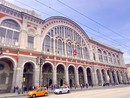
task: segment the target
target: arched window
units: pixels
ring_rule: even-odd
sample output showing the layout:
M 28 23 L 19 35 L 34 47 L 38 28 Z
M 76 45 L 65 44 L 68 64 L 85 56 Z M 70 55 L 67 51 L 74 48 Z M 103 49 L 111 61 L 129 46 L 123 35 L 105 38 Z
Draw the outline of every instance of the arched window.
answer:
M 77 55 L 76 56 L 80 58 L 81 56 L 81 49 L 80 45 L 77 45 L 76 47 Z
M 118 55 L 116 55 L 118 65 L 120 65 L 120 60 Z
M 114 53 L 113 56 L 113 64 L 116 64 L 116 57 Z
M 67 45 L 67 56 L 72 56 L 72 46 L 70 42 L 68 42 Z
M 85 49 L 80 46 L 85 46 L 84 38 L 83 40 L 82 38 L 76 31 L 69 27 L 61 25 L 62 26 L 58 26 L 54 27 L 47 32 L 49 33 L 45 36 L 49 36 L 51 38 L 45 37 L 43 47 L 43 49 L 44 51 L 46 46 L 46 51 L 48 50 L 50 52 L 56 53 L 58 55 L 62 55 L 62 56 L 66 54 L 66 56 L 70 56 L 74 57 L 75 56 L 74 54 L 74 50 L 76 50 L 76 57 L 83 58 L 83 54 L 86 59 L 90 58 L 89 57 L 89 54 L 87 48 Z M 84 43 L 84 45 L 81 44 Z M 45 40 L 46 38 L 46 42 Z M 54 52 L 53 50 L 54 48 Z
M 109 58 L 109 62 L 112 63 L 112 58 L 111 53 L 108 53 Z
M 107 54 L 104 50 L 103 53 L 104 62 L 108 62 Z
M 57 47 L 58 45 L 57 49 L 57 53 L 61 55 L 63 50 L 62 45 L 63 44 L 61 39 L 58 39 L 58 41 L 57 45 L 58 43 Z
M 89 59 L 89 53 L 87 47 L 86 47 L 82 49 L 84 50 L 83 51 L 84 59 Z
M 3 43 L 11 45 L 16 45 L 17 46 L 19 41 L 19 37 L 20 27 L 18 23 L 13 20 L 9 19 L 7 19 L 3 21 L 0 26 L 0 42 Z
M 50 37 L 48 36 L 46 36 L 43 43 L 43 50 L 47 52 L 50 52 Z
M 98 50 L 98 54 L 99 60 L 101 62 L 103 62 L 102 52 L 99 48 Z

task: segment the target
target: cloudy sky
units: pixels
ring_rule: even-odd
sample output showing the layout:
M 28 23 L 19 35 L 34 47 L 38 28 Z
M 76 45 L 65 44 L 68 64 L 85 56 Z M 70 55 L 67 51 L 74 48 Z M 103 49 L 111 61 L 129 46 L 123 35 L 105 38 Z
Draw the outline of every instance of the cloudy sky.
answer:
M 64 16 L 71 19 L 81 26 L 86 32 L 88 36 L 96 39 L 102 42 L 112 46 L 116 48 L 121 50 L 124 54 L 125 63 L 130 63 L 130 18 L 130 8 L 129 3 L 130 5 L 130 0 L 5 0 L 23 8 L 29 9 L 30 10 L 34 10 L 39 14 L 41 15 L 42 19 L 45 19 L 51 16 Z

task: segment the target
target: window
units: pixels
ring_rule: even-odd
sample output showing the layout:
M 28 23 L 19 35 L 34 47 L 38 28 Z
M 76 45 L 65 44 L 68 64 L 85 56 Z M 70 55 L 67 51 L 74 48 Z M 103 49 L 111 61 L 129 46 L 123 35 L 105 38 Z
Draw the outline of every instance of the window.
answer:
M 110 53 L 108 53 L 109 58 L 109 62 L 112 63 L 112 57 Z
M 28 36 L 28 48 L 35 48 L 33 47 L 34 45 L 34 37 L 30 36 Z
M 2 22 L 2 26 L 3 26 L 17 30 L 21 29 L 20 28 L 20 27 L 17 22 L 14 22 L 16 21 L 9 19 L 7 19 Z
M 5 20 L 1 23 L 0 32 L 0 42 L 3 43 L 10 45 L 18 45 L 19 38 L 20 26 L 18 25 L 19 24 L 14 21 L 15 20 L 8 19 L 6 20 Z
M 98 54 L 99 60 L 101 62 L 103 62 L 102 52 L 99 48 L 98 50 Z
M 62 44 L 63 44 L 61 39 L 58 39 L 58 47 L 56 48 L 58 48 L 57 52 L 58 54 L 62 54 Z
M 44 40 L 43 45 L 43 50 L 47 52 L 50 52 L 50 37 L 47 35 Z
M 72 56 L 72 46 L 70 42 L 68 42 L 67 45 L 67 56 Z
M 81 54 L 81 49 L 80 45 L 77 45 L 76 47 L 77 55 L 76 56 L 80 58 Z
M 88 50 L 85 46 L 85 48 L 83 48 L 83 51 L 84 59 L 89 59 L 89 55 Z
M 113 56 L 113 64 L 116 64 L 116 58 L 114 53 Z
M 87 59 L 89 58 L 89 54 L 87 48 L 85 49 L 80 46 L 85 46 L 85 43 L 81 36 L 74 30 L 66 26 L 60 25 L 62 26 L 58 26 L 54 27 L 53 28 L 49 30 L 43 42 L 43 47 L 42 47 L 44 51 L 48 51 L 48 52 L 57 54 L 58 55 L 62 55 L 66 54 L 66 56 L 73 56 L 74 54 L 74 50 L 78 51 L 77 52 L 76 58 L 77 57 L 83 58 L 83 56 Z M 84 45 L 81 44 L 84 43 Z
M 108 62 L 107 54 L 104 50 L 103 54 L 104 58 L 104 62 Z
M 120 64 L 120 60 L 118 55 L 116 56 L 117 58 L 117 62 L 119 66 Z

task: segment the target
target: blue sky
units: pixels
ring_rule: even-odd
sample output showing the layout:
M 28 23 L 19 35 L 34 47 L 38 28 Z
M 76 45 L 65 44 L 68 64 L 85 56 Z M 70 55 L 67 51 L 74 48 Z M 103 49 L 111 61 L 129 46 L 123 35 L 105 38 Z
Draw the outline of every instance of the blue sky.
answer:
M 88 37 L 92 37 L 102 42 L 112 46 L 119 49 L 123 52 L 124 52 L 124 57 L 125 63 L 130 63 L 130 20 L 130 8 L 129 3 L 130 5 L 130 0 L 58 0 L 70 6 L 81 13 L 90 18 L 101 24 L 106 27 L 112 29 L 110 30 L 109 30 L 103 27 L 87 18 L 80 14 L 65 6 L 56 0 L 37 0 L 43 3 L 42 5 L 34 0 L 5 0 L 12 3 L 23 8 L 24 8 L 32 10 L 35 10 L 30 7 L 32 7 L 38 10 L 38 11 L 35 11 L 42 16 L 42 19 L 45 19 L 51 16 L 64 16 L 71 19 L 81 26 L 87 33 Z M 52 10 L 51 8 L 55 9 L 63 14 L 58 13 Z M 92 29 L 87 28 L 87 26 L 95 30 L 96 31 L 90 30 Z M 40 11 L 45 12 L 46 14 L 39 12 Z M 44 6 L 43 4 L 47 5 L 49 7 Z M 18 2 L 22 2 L 24 4 L 22 4 Z M 25 4 L 29 6 L 27 6 L 23 5 Z

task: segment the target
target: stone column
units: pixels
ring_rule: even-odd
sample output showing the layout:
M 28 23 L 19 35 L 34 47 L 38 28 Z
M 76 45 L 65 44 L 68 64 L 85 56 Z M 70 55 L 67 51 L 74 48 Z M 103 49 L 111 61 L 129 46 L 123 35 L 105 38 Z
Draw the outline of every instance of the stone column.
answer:
M 56 66 L 54 66 L 53 73 L 53 85 L 57 84 L 57 73 Z
M 55 44 L 55 38 L 53 38 L 53 51 L 54 55 L 56 55 Z
M 65 40 L 64 42 L 64 46 L 65 50 L 64 48 L 65 56 L 66 58 L 67 56 L 67 51 L 66 47 L 67 49 L 66 42 Z
M 101 85 L 103 85 L 104 84 L 103 75 L 101 71 L 102 70 L 99 70 L 100 74 L 101 81 Z
M 17 67 L 16 77 L 15 86 L 19 86 L 17 87 L 22 88 L 23 78 L 23 68 L 21 67 Z
M 25 49 L 27 45 L 26 39 L 27 41 L 27 35 L 25 30 L 21 30 L 20 35 L 20 41 L 19 42 L 20 48 Z
M 101 62 L 99 60 L 98 53 L 98 49 L 96 47 L 94 53 L 95 51 L 95 57 L 97 62 Z
M 98 80 L 96 71 L 93 65 L 92 72 L 92 79 L 93 85 L 97 86 L 98 84 Z
M 90 56 L 90 60 L 94 60 L 93 57 L 93 50 L 91 45 L 89 49 Z
M 38 86 L 39 84 L 39 70 L 40 72 L 39 68 L 35 68 L 33 71 L 33 79 L 34 83 L 33 84 L 34 86 Z
M 37 35 L 35 38 L 34 43 L 34 47 L 37 51 L 41 51 L 42 47 L 41 41 L 43 44 L 43 40 L 41 39 L 41 35 Z M 45 48 L 45 47 L 44 46 L 44 48 Z
M 122 76 L 120 72 L 119 73 L 119 78 L 121 85 L 123 83 L 122 78 Z
M 84 75 L 84 83 L 86 84 L 87 83 L 88 85 L 87 73 L 85 68 L 83 69 Z
M 105 70 L 105 82 L 110 83 L 109 78 L 110 78 L 108 74 L 107 75 L 107 70 Z
M 113 84 L 114 83 L 113 78 L 112 72 L 110 70 L 110 75 L 111 83 Z
M 76 80 L 76 84 L 79 88 L 80 85 L 79 84 L 79 77 L 78 70 L 77 67 L 75 73 Z
M 114 71 L 114 75 L 116 83 L 119 84 L 119 81 L 118 80 L 116 71 Z
M 123 71 L 123 77 L 124 83 L 127 83 L 127 81 L 125 73 Z
M 13 92 L 15 84 L 16 84 L 16 80 L 17 68 L 14 68 L 13 71 L 13 78 L 12 83 L 11 92 Z
M 68 67 L 67 67 L 65 72 L 66 76 L 65 75 L 66 79 L 66 84 L 69 85 L 69 76 L 68 71 Z

